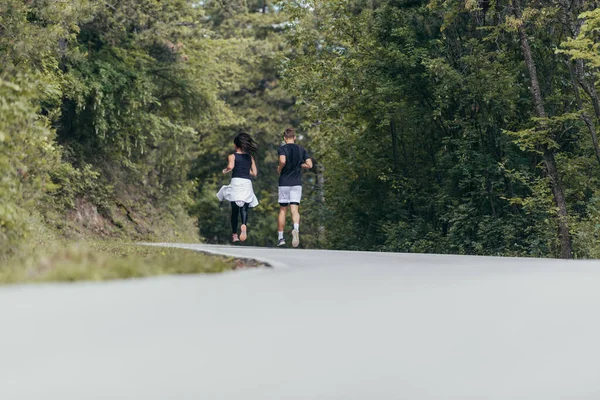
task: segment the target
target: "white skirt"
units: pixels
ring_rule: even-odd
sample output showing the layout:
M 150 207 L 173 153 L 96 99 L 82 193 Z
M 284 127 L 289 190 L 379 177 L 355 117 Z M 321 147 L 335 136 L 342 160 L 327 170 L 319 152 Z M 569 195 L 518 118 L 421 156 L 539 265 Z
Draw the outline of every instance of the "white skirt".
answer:
M 245 203 L 249 203 L 249 207 L 256 207 L 259 203 L 253 191 L 252 181 L 248 179 L 238 178 L 232 178 L 230 185 L 222 186 L 217 195 L 218 199 L 221 201 L 235 202 L 241 208 Z

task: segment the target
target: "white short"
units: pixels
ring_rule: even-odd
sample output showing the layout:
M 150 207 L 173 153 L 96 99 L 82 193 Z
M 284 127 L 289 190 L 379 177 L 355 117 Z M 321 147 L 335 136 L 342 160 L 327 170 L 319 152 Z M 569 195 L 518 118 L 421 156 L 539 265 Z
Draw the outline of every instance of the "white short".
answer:
M 279 189 L 278 202 L 282 205 L 288 205 L 291 203 L 300 204 L 302 196 L 302 186 L 280 186 Z

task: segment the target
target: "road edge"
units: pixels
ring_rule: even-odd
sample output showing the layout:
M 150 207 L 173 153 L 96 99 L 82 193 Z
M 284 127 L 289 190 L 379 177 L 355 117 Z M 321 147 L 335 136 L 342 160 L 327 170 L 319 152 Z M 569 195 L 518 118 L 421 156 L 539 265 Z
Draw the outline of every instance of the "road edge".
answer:
M 290 268 L 287 264 L 264 257 L 245 256 L 241 257 L 240 255 L 231 253 L 225 250 L 212 248 L 209 246 L 204 246 L 204 244 L 198 243 L 180 244 L 182 243 L 165 243 L 167 242 L 158 243 L 146 242 L 136 243 L 142 245 L 158 247 L 175 248 L 190 250 L 198 252 L 237 258 L 242 258 L 254 260 L 268 265 L 273 268 Z

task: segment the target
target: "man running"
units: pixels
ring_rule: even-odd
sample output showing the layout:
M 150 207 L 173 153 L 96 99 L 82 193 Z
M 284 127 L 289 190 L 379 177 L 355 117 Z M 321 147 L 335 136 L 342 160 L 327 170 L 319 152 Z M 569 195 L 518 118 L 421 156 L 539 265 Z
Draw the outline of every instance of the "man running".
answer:
M 280 209 L 278 219 L 278 246 L 282 246 L 286 244 L 283 233 L 285 224 L 288 205 L 292 211 L 293 229 L 292 234 L 293 238 L 292 243 L 293 247 L 298 247 L 299 243 L 299 225 L 300 221 L 299 206 L 302 195 L 302 169 L 311 169 L 313 165 L 312 161 L 309 157 L 307 151 L 299 145 L 295 144 L 296 136 L 293 128 L 289 128 L 285 130 L 284 137 L 285 144 L 278 148 L 279 160 L 278 172 L 280 176 L 279 181 L 279 199 Z

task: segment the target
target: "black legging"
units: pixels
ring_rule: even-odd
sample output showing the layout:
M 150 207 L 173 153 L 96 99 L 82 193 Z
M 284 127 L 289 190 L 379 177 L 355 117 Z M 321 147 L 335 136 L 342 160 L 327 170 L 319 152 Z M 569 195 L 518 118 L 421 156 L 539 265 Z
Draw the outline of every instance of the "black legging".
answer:
M 231 224 L 233 233 L 237 233 L 238 223 L 238 215 L 241 215 L 242 225 L 247 225 L 248 219 L 248 213 L 249 203 L 244 203 L 244 207 L 239 207 L 235 202 L 231 202 L 232 211 L 231 216 Z

